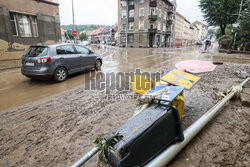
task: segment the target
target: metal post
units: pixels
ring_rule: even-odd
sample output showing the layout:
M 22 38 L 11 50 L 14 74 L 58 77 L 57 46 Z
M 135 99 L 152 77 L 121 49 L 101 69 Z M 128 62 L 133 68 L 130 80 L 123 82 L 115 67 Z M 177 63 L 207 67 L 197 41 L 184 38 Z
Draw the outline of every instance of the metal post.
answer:
M 250 78 L 247 78 L 246 80 L 232 90 L 230 94 L 229 94 L 219 102 L 206 113 L 199 119 L 188 128 L 184 131 L 184 136 L 185 138 L 183 142 L 174 144 L 169 147 L 154 159 L 147 164 L 146 167 L 163 167 L 167 165 L 186 145 L 199 133 L 202 129 L 221 109 L 234 95 L 238 94 L 242 90 L 242 86 L 249 81 Z
M 243 0 L 241 2 L 241 3 L 239 12 L 237 20 L 237 24 L 238 23 L 241 15 L 242 6 L 243 4 Z M 235 34 L 234 38 L 233 47 L 234 47 L 236 41 L 237 33 L 236 31 Z
M 72 14 L 73 20 L 73 24 L 74 32 L 76 29 L 75 30 L 75 25 L 74 12 L 74 5 L 73 0 L 72 1 Z M 76 39 L 74 35 L 74 43 L 76 43 Z
M 96 147 L 94 148 L 86 154 L 84 155 L 86 156 L 84 156 L 74 164 L 70 167 L 80 167 L 81 166 L 93 156 L 98 152 L 98 148 Z

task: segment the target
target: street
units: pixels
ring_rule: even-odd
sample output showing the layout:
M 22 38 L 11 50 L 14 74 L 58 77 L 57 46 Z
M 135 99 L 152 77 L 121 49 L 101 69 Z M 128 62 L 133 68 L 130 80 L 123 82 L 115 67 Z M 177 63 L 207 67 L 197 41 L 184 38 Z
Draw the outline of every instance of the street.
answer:
M 176 63 L 181 60 L 196 59 L 212 61 L 219 61 L 241 63 L 246 63 L 250 61 L 248 57 L 227 55 L 228 56 L 220 56 L 219 53 L 211 54 L 216 52 L 217 47 L 216 46 L 208 53 L 202 53 L 202 48 L 196 47 L 189 48 L 171 49 L 127 49 L 107 47 L 107 48 L 99 48 L 94 47 L 93 50 L 100 54 L 105 53 L 103 56 L 104 62 L 102 69 L 102 72 L 130 72 L 136 69 L 141 69 L 141 71 L 151 71 L 155 69 L 159 69 L 165 66 L 172 65 Z M 62 83 L 54 83 L 51 81 L 38 81 L 27 78 L 21 74 L 20 69 L 11 70 L 0 72 L 0 77 L 5 79 L 0 81 L 0 111 L 26 104 L 45 98 L 54 94 L 62 92 L 78 86 L 84 86 L 85 82 L 85 74 L 88 73 L 87 71 L 83 73 L 71 76 L 68 80 Z M 9 101 L 11 98 L 11 102 Z
M 0 116 L 1 134 L 0 141 L 1 145 L 0 154 L 0 166 L 70 166 L 94 146 L 93 142 L 98 135 L 103 134 L 108 134 L 118 127 L 132 116 L 137 100 L 135 99 L 114 99 L 110 100 L 105 98 L 105 92 L 89 91 L 85 91 L 85 75 L 89 74 L 86 72 L 71 76 L 69 79 L 62 83 L 54 83 L 50 81 L 34 81 L 24 77 L 20 73 L 20 69 L 7 70 L 0 73 L 1 78 L 0 103 L 1 109 Z M 182 122 L 183 130 L 189 126 L 222 98 L 215 93 L 222 92 L 241 81 L 234 73 L 238 69 L 250 72 L 249 66 L 250 58 L 246 55 L 234 55 L 218 53 L 215 46 L 206 53 L 203 53 L 202 48 L 198 47 L 167 49 L 130 49 L 110 47 L 91 48 L 96 52 L 102 55 L 104 62 L 101 72 L 131 72 L 138 68 L 142 71 L 153 72 L 157 71 L 165 73 L 174 68 L 174 64 L 182 60 L 194 59 L 223 62 L 223 65 L 218 65 L 213 72 L 198 74 L 202 78 L 197 85 L 189 91 L 185 91 L 185 98 L 186 100 L 184 118 Z M 228 105 L 226 111 L 231 114 L 227 116 L 219 115 L 214 128 L 205 130 L 207 134 L 191 143 L 170 165 L 174 166 L 178 164 L 185 166 L 189 164 L 205 166 L 216 162 L 222 165 L 226 161 L 222 159 L 211 158 L 202 148 L 208 149 L 211 153 L 222 149 L 222 144 L 226 154 L 220 155 L 227 160 L 232 159 L 232 164 L 243 165 L 246 161 L 241 161 L 233 156 L 236 154 L 243 160 L 247 158 L 242 152 L 246 147 L 243 145 L 247 143 L 247 133 L 245 127 L 248 121 L 238 121 L 244 118 L 249 118 L 249 111 L 246 107 L 242 106 L 236 101 L 232 105 Z M 215 130 L 220 131 L 222 137 L 229 136 L 222 143 L 217 143 L 218 140 L 217 133 L 210 133 Z M 96 166 L 97 162 L 97 155 L 86 164 L 86 166 Z M 232 130 L 243 135 L 236 138 L 232 132 Z M 124 92 L 114 91 L 110 93 L 121 94 L 133 92 Z M 230 118 L 231 124 L 223 124 L 226 120 Z M 228 153 L 229 149 L 235 150 L 235 154 Z M 232 126 L 237 126 L 237 129 L 233 130 Z M 230 147 L 226 147 L 229 143 L 233 143 Z M 210 143 L 209 147 L 203 143 Z M 192 161 L 185 160 L 191 157 Z M 240 112 L 235 113 L 235 110 Z

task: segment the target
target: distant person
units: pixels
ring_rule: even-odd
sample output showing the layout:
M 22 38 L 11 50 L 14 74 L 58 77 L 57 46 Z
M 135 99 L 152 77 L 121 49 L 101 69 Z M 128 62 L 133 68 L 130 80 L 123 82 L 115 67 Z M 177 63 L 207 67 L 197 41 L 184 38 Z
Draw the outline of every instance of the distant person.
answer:
M 159 46 L 159 41 L 157 39 L 156 43 L 158 49 Z
M 211 42 L 208 38 L 205 42 L 205 51 L 211 46 Z

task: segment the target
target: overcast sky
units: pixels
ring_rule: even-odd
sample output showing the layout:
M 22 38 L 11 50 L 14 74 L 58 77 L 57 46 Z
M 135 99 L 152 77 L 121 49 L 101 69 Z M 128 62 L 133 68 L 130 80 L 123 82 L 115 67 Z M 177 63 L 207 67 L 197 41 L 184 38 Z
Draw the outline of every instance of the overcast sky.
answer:
M 117 6 L 118 0 L 74 0 L 75 14 L 75 23 L 78 24 L 90 24 L 111 25 L 117 23 L 117 13 L 118 11 Z M 190 21 L 193 22 L 196 20 L 198 20 L 205 23 L 203 20 L 202 14 L 199 8 L 198 9 L 199 0 L 177 0 L 177 11 L 179 12 L 184 16 Z M 72 24 L 72 11 L 71 0 L 59 0 L 60 4 L 59 9 L 60 7 L 60 11 L 61 23 L 63 25 Z

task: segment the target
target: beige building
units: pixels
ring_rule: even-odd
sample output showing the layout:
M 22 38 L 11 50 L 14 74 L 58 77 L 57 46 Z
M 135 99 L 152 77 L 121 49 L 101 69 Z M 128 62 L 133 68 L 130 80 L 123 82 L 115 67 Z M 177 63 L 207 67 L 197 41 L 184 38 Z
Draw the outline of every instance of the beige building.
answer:
M 124 47 L 126 46 L 131 47 L 164 47 L 173 45 L 173 39 L 174 25 L 173 27 L 175 16 L 175 5 L 168 0 L 118 0 L 118 45 Z
M 207 26 L 204 24 L 198 21 L 196 21 L 192 24 L 196 25 L 199 30 L 200 30 L 199 33 L 198 37 L 199 41 L 201 41 L 205 39 L 208 35 L 208 26 Z
M 200 30 L 198 26 L 190 23 L 185 17 L 178 12 L 176 12 L 175 24 L 175 35 L 174 46 L 178 47 L 181 46 L 188 46 L 195 45 L 199 40 Z

